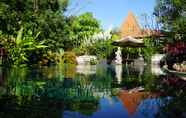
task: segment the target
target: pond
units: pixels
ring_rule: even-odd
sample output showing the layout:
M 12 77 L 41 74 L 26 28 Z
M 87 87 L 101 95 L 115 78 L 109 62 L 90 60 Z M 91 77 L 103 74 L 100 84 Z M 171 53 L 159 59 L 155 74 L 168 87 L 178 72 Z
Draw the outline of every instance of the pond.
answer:
M 68 65 L 37 68 L 13 68 L 9 69 L 1 67 L 0 70 L 0 118 L 176 118 L 186 117 L 186 82 L 176 75 L 165 73 L 155 66 L 149 65 L 140 65 L 136 66 L 128 65 L 110 65 L 103 64 L 92 66 L 78 65 L 80 66 Z

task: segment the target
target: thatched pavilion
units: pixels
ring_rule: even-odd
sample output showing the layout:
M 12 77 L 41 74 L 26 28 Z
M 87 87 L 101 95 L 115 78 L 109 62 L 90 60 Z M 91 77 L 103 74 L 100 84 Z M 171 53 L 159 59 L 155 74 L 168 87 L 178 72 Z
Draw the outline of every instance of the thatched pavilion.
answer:
M 133 13 L 129 11 L 128 14 L 127 18 L 125 19 L 124 20 L 121 26 L 120 31 L 120 35 L 121 39 L 120 39 L 116 41 L 115 41 L 114 45 L 123 47 L 127 47 L 127 45 L 125 44 L 120 44 L 123 43 L 129 43 L 129 47 L 131 47 L 130 43 L 134 43 L 134 47 L 140 47 L 141 44 L 138 46 L 138 42 L 142 41 L 144 37 L 148 37 L 154 35 L 160 35 L 160 32 L 154 30 L 146 29 L 142 29 L 137 21 L 137 20 Z M 136 43 L 137 45 L 135 45 Z M 125 46 L 122 46 L 123 45 Z
M 160 31 L 149 29 L 142 29 L 138 23 L 136 18 L 133 13 L 129 11 L 128 14 L 127 18 L 124 20 L 121 26 L 120 31 L 120 35 L 121 39 L 114 41 L 112 44 L 116 46 L 123 47 L 140 48 L 146 47 L 145 46 L 143 39 L 146 37 L 157 36 L 159 37 L 161 35 Z M 127 59 L 128 61 L 128 58 Z

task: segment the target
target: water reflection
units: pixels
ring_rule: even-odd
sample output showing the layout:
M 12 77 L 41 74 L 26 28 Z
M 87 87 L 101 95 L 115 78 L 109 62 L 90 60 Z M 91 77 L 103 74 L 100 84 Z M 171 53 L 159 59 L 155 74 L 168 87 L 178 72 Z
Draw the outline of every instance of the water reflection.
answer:
M 115 71 L 118 84 L 120 84 L 122 80 L 122 65 L 115 65 Z
M 86 117 L 95 118 L 114 118 L 112 117 L 121 118 L 144 118 L 167 117 L 167 118 L 175 116 L 184 117 L 186 110 L 185 105 L 186 107 L 186 82 L 175 75 L 167 74 L 158 76 L 152 74 L 150 66 L 136 67 L 129 65 L 119 65 L 117 66 L 101 65 L 85 67 L 79 67 L 66 65 L 64 66 L 58 66 L 38 68 L 17 68 L 7 69 L 1 68 L 0 75 L 0 117 L 5 118 L 15 118 L 19 117 L 34 118 L 42 117 L 47 118 L 82 118 Z
M 76 67 L 76 71 L 77 73 L 87 75 L 96 74 L 96 65 L 77 65 Z
M 119 98 L 123 104 L 126 109 L 127 109 L 129 116 L 135 116 L 140 111 L 145 108 L 144 107 L 147 103 L 148 107 L 144 109 L 146 110 L 152 109 L 150 110 L 153 110 L 146 113 L 148 114 L 152 114 L 152 112 L 156 112 L 157 114 L 157 108 L 156 109 L 155 111 L 154 107 L 159 107 L 161 107 L 158 105 L 161 105 L 159 100 L 158 102 L 157 98 L 161 95 L 159 93 L 155 93 L 143 92 L 135 91 L 137 92 L 132 92 L 124 90 L 119 93 Z M 150 102 L 153 101 L 157 103 L 155 104 L 149 104 L 149 102 Z M 148 101 L 146 104 L 147 99 Z

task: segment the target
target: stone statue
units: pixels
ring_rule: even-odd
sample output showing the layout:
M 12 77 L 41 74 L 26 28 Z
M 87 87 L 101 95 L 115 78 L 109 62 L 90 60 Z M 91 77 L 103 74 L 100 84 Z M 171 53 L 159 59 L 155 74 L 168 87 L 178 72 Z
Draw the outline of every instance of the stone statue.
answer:
M 116 53 L 115 51 L 116 58 L 115 56 L 115 64 L 122 64 L 122 59 L 121 48 L 119 46 Z

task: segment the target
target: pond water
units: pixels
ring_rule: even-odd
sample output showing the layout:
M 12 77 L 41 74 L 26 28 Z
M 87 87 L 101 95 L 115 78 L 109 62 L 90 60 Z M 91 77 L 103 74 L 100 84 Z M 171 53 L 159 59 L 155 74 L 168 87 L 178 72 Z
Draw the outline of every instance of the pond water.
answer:
M 147 65 L 146 66 L 142 65 L 135 66 L 127 65 L 106 65 L 89 66 L 75 66 L 71 65 L 59 66 L 36 68 L 14 68 L 10 69 L 4 68 L 0 68 L 0 118 L 176 118 L 186 117 L 186 82 L 182 78 L 172 74 L 165 73 L 155 66 Z

